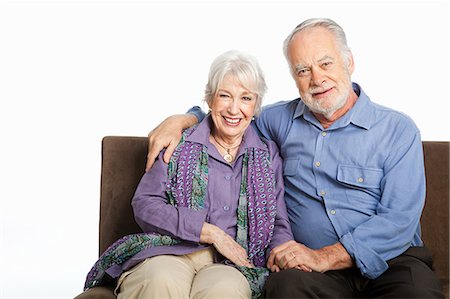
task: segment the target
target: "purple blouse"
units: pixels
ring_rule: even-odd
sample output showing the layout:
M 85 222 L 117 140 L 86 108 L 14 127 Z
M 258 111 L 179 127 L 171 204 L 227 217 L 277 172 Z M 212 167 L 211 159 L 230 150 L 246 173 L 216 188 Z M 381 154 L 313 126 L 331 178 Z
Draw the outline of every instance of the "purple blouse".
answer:
M 249 126 L 244 134 L 235 162 L 231 164 L 227 164 L 214 145 L 209 142 L 211 123 L 210 117 L 206 117 L 192 134 L 186 138 L 187 141 L 196 142 L 207 146 L 209 158 L 208 163 L 208 182 L 204 209 L 198 211 L 183 207 L 176 207 L 167 203 L 166 189 L 167 177 L 167 164 L 163 162 L 161 153 L 151 169 L 143 175 L 132 200 L 132 205 L 136 221 L 144 232 L 155 232 L 175 237 L 184 241 L 176 245 L 152 247 L 142 251 L 120 266 L 116 266 L 107 270 L 108 274 L 115 278 L 123 272 L 147 258 L 163 254 L 184 255 L 206 248 L 211 244 L 200 244 L 199 241 L 202 228 L 204 222 L 216 225 L 232 237 L 236 238 L 237 224 L 237 211 L 241 181 L 242 161 L 246 148 L 253 147 L 264 148 L 264 145 L 253 126 Z M 266 251 L 266 259 L 272 248 L 293 239 L 291 228 L 288 218 L 284 198 L 284 187 L 282 173 L 282 162 L 276 144 L 271 141 L 267 141 L 268 146 L 276 181 L 276 190 L 277 212 L 273 237 Z M 223 256 L 218 256 L 217 261 L 223 260 Z

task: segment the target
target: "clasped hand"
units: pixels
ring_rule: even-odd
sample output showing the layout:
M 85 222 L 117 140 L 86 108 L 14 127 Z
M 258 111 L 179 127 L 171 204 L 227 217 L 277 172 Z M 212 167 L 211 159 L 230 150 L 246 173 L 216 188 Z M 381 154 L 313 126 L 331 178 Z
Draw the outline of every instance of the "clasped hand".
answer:
M 326 260 L 318 250 L 313 250 L 301 244 L 291 240 L 280 245 L 272 249 L 268 259 L 267 266 L 272 272 L 278 272 L 281 270 L 295 268 L 303 271 L 310 272 L 314 271 L 319 272 L 324 272 L 327 268 Z

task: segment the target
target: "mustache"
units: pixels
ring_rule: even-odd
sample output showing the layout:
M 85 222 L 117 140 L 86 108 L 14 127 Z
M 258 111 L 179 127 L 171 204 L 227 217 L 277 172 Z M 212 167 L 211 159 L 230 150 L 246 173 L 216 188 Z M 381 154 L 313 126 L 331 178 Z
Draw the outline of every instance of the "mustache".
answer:
M 332 86 L 327 84 L 324 85 L 315 87 L 314 87 L 309 88 L 308 91 L 310 94 L 315 94 L 322 93 L 332 88 Z

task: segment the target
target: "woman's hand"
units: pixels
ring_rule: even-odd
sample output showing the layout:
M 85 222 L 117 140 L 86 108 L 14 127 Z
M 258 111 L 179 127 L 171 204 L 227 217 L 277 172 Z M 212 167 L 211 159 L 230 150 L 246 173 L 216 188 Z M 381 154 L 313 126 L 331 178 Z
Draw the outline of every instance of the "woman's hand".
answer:
M 235 264 L 239 266 L 253 267 L 253 265 L 249 262 L 247 253 L 244 248 L 239 245 L 235 240 L 218 227 L 214 225 L 205 222 L 202 228 L 200 239 L 200 242 L 204 243 L 211 244 L 215 247 L 218 252 Z
M 268 258 L 267 267 L 273 271 L 277 272 L 281 269 L 297 268 L 303 271 L 311 272 L 313 271 L 322 273 L 331 270 L 339 270 L 349 268 L 354 266 L 354 262 L 342 244 L 338 242 L 334 244 L 317 249 L 311 249 L 300 243 L 291 240 L 273 248 Z
M 197 119 L 194 115 L 186 114 L 181 115 L 173 115 L 167 118 L 148 134 L 148 143 L 149 141 L 147 160 L 145 171 L 148 171 L 152 166 L 162 149 L 167 148 L 162 159 L 168 164 L 173 153 L 181 138 L 182 130 L 191 126 L 197 123 Z

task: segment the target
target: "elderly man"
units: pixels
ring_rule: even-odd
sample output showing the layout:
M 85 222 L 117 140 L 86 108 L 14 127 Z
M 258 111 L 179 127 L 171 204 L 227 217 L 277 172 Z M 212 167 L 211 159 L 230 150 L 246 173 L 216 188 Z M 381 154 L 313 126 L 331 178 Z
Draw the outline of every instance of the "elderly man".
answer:
M 358 84 L 351 81 L 354 65 L 352 54 L 347 44 L 345 33 L 339 25 L 328 19 L 309 19 L 297 26 L 285 41 L 284 52 L 300 95 L 300 99 L 268 105 L 254 122 L 262 135 L 276 142 L 284 159 L 285 199 L 295 240 L 276 247 L 271 253 L 267 266 L 273 271 L 265 285 L 265 296 L 269 298 L 380 298 L 444 298 L 440 285 L 432 269 L 432 257 L 420 238 L 420 220 L 425 198 L 425 180 L 422 147 L 419 130 L 410 118 L 403 114 L 373 103 Z M 199 108 L 194 108 L 191 115 L 172 117 L 149 134 L 150 148 L 147 162 L 150 167 L 158 152 L 166 145 L 165 160 L 169 157 L 178 141 L 181 126 L 188 126 L 203 116 Z

